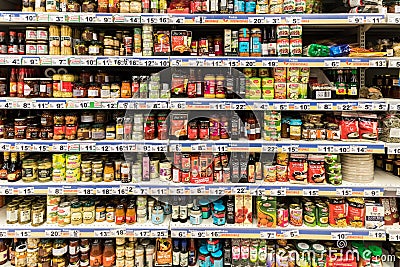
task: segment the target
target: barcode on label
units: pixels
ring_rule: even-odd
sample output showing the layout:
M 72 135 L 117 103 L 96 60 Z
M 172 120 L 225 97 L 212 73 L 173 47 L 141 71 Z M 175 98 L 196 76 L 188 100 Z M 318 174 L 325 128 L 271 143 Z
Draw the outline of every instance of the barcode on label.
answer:
M 316 99 L 331 99 L 331 91 L 316 91 Z

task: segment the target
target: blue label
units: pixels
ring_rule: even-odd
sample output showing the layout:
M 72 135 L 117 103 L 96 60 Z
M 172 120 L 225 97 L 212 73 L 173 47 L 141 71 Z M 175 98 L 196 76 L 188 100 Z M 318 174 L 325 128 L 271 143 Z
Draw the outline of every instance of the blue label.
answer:
M 235 13 L 240 12 L 244 13 L 245 11 L 245 1 L 239 0 L 234 0 L 234 11 Z
M 163 223 L 164 219 L 164 215 L 163 213 L 155 214 L 153 213 L 151 217 L 152 223 L 155 224 L 159 224 Z
M 214 257 L 214 264 L 213 262 L 214 267 L 223 267 L 223 262 L 222 258 L 220 259 L 215 259 Z
M 251 1 L 247 1 L 246 4 L 246 8 L 245 12 L 248 13 L 255 13 L 256 7 L 256 2 L 254 1 L 255 2 Z
M 262 50 L 261 41 L 259 37 L 253 37 L 251 38 L 252 44 L 251 48 L 253 53 L 261 53 Z
M 242 53 L 249 53 L 249 42 L 239 42 L 239 52 Z

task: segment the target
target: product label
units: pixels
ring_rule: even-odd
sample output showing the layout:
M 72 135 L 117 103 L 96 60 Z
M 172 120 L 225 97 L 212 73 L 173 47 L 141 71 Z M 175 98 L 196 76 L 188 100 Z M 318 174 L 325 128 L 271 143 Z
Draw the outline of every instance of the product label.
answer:
M 17 210 L 15 211 L 7 211 L 6 217 L 7 215 L 7 221 L 14 222 L 18 221 L 18 212 Z
M 42 224 L 44 221 L 44 211 L 40 211 L 42 212 L 34 212 L 32 215 L 32 224 L 37 224 L 35 225 Z

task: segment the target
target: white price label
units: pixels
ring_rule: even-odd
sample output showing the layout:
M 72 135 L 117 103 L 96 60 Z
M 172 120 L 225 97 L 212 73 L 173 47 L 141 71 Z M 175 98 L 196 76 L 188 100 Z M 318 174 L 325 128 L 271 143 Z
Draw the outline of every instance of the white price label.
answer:
M 247 187 L 242 187 L 234 186 L 236 187 L 231 187 L 231 190 L 232 194 L 237 195 L 244 195 L 249 193 L 249 189 L 248 191 Z
M 286 196 L 286 188 L 279 188 L 275 189 L 271 189 L 270 192 L 271 196 Z
M 182 150 L 182 145 L 180 144 L 170 144 L 170 151 L 173 152 L 181 152 Z
M 112 188 L 97 188 L 96 191 L 96 195 L 112 195 L 113 193 L 113 192 Z
M 188 232 L 186 231 L 175 230 L 171 230 L 171 237 L 174 238 L 186 238 L 188 234 Z
M 400 146 L 389 146 L 387 149 L 387 153 L 390 154 L 400 154 Z
M 350 146 L 335 146 L 334 149 L 334 153 L 350 153 Z
M 175 17 L 170 18 L 172 24 L 184 24 L 185 22 L 185 17 L 177 17 L 173 16 Z
M 289 104 L 285 103 L 281 103 L 277 104 L 273 104 L 274 110 L 289 110 Z
M 1 187 L 0 190 L 0 195 L 14 195 L 14 189 L 9 187 Z
M 183 187 L 170 187 L 169 189 L 169 193 L 172 195 L 184 195 L 185 193 L 185 188 Z
M 269 103 L 259 102 L 255 102 L 254 104 L 254 108 L 256 109 L 263 110 L 270 110 L 270 108 Z
M 85 57 L 81 59 L 81 64 L 83 63 L 84 66 L 96 66 L 97 64 L 97 58 L 95 57 Z
M 66 105 L 66 103 L 64 102 L 49 102 L 49 108 L 52 109 L 65 109 Z
M 271 232 L 261 231 L 260 234 L 260 238 L 263 239 L 276 239 L 276 232 Z
M 368 111 L 372 111 L 373 108 L 373 104 L 371 103 L 361 103 L 358 105 L 358 109 L 361 110 Z
M 48 195 L 64 195 L 64 188 L 62 187 L 49 187 L 48 190 Z
M 111 231 L 112 235 L 112 236 L 117 237 L 126 237 L 126 233 L 127 233 L 126 229 L 115 229 Z
M 396 24 L 400 24 L 400 15 L 398 14 L 387 14 L 388 16 L 388 23 Z M 398 6 L 395 7 L 398 8 Z M 397 10 L 396 13 L 398 13 Z
M 13 103 L 10 101 L 4 100 L 6 101 L 1 101 L 0 104 L 0 108 L 3 109 L 9 109 L 13 107 Z
M 248 23 L 251 24 L 263 24 L 265 23 L 265 19 L 262 17 L 249 17 L 248 19 Z
M 224 63 L 225 66 L 230 67 L 239 67 L 240 65 L 238 60 L 225 60 Z
M 117 145 L 115 146 L 115 150 L 119 152 L 133 152 L 137 150 L 135 144 L 131 144 L 127 145 Z
M 0 151 L 6 152 L 11 151 L 11 144 L 1 143 L 0 144 Z
M 29 238 L 31 235 L 31 231 L 29 230 L 15 230 L 15 236 L 18 238 Z
M 298 148 L 300 147 L 296 146 L 282 146 L 282 152 L 287 153 L 296 153 L 298 152 Z
M 48 109 L 49 107 L 49 102 L 33 102 L 33 108 L 38 109 Z
M 294 109 L 297 110 L 307 111 L 310 110 L 310 104 L 294 104 Z
M 151 188 L 150 193 L 151 191 L 151 195 L 167 195 L 168 193 L 168 189 L 166 188 Z
M 96 21 L 100 23 L 104 23 L 108 24 L 109 23 L 113 23 L 113 16 L 111 15 L 96 15 Z
M 331 235 L 332 240 L 346 240 L 349 233 L 345 232 L 332 232 Z
M 369 66 L 372 67 L 386 67 L 386 63 L 387 63 L 385 59 L 381 59 L 377 60 L 369 60 Z
M 149 188 L 147 187 L 141 187 L 139 188 L 135 188 L 135 195 L 148 195 L 149 193 Z
M 8 230 L 0 230 L 0 238 L 7 238 L 8 236 Z
M 389 110 L 392 111 L 400 111 L 400 104 L 390 104 L 389 106 Z
M 186 109 L 186 102 L 171 102 L 171 109 Z
M 113 187 L 112 190 L 112 194 L 115 195 L 126 195 L 128 194 L 128 190 L 127 192 L 124 187 Z
M 373 238 L 382 239 L 386 239 L 386 232 L 384 231 L 375 230 L 373 231 L 369 231 L 369 236 Z
M 198 16 L 194 18 L 194 22 L 198 24 L 202 24 L 206 22 L 206 17 L 202 16 Z
M 222 60 L 207 60 L 206 62 L 206 66 L 213 67 L 221 67 L 223 64 Z
M 254 60 L 240 60 L 240 66 L 243 67 L 256 67 L 256 61 Z
M 388 109 L 388 104 L 384 103 L 373 103 L 373 110 L 378 111 L 387 111 Z
M 286 23 L 289 24 L 301 24 L 302 22 L 302 18 L 300 17 L 287 17 L 286 19 Z
M 381 23 L 385 20 L 382 17 L 378 17 L 366 16 L 366 23 L 377 24 Z
M 100 238 L 111 237 L 112 235 L 110 231 L 108 230 L 105 230 L 101 231 L 94 231 L 94 236 Z
M 94 189 L 92 188 L 79 188 L 78 191 L 78 195 L 94 195 L 95 193 L 94 194 Z
M 190 234 L 191 232 L 191 237 L 194 238 L 206 238 L 206 232 L 204 231 L 191 231 Z
M 56 58 L 53 58 L 52 60 L 52 64 L 58 66 L 69 66 L 69 58 L 67 57 L 60 57 Z
M 319 189 L 303 189 L 303 196 L 319 196 Z
M 219 238 L 221 233 L 219 232 L 221 231 L 217 231 L 207 230 L 205 231 L 206 233 L 207 238 Z
M 210 109 L 213 110 L 225 110 L 226 108 L 226 103 L 224 102 L 222 103 L 210 103 Z
M 193 195 L 204 195 L 205 193 L 205 186 L 198 186 L 200 187 L 196 187 L 190 188 L 190 193 Z
M 137 24 L 141 23 L 141 19 L 140 16 L 135 16 L 125 15 L 124 18 L 124 22 L 127 23 L 133 23 Z
M 45 236 L 49 238 L 58 238 L 62 237 L 62 231 L 60 230 L 45 230 Z
M 37 15 L 35 14 L 21 14 L 20 17 L 21 18 L 23 22 L 36 22 L 37 20 Z
M 333 68 L 341 67 L 340 66 L 340 62 L 341 64 L 340 60 L 324 60 L 324 67 Z
M 342 111 L 349 111 L 353 110 L 353 105 L 351 104 L 337 104 L 337 110 Z
M 262 60 L 262 63 L 263 67 L 278 67 L 279 63 L 278 60 Z
M 68 145 L 66 144 L 60 144 L 54 143 L 52 146 L 52 151 L 55 152 L 68 152 Z
M 210 188 L 209 191 L 209 195 L 225 195 L 225 188 Z
M 80 152 L 96 152 L 96 143 L 88 143 L 86 144 L 80 144 L 79 148 L 80 150 Z
M 400 60 L 389 59 L 389 68 L 400 68 Z
M 334 146 L 328 146 L 318 145 L 318 147 L 317 148 L 319 153 L 334 153 L 335 149 L 334 150 Z
M 153 152 L 167 152 L 168 150 L 168 146 L 166 145 L 154 145 L 153 148 Z
M 168 103 L 166 102 L 147 102 L 146 104 L 146 108 L 149 109 L 168 109 Z
M 367 146 L 351 146 L 350 149 L 351 147 L 350 151 L 351 149 L 351 153 L 366 153 L 368 148 Z
M 171 66 L 173 67 L 182 66 L 182 59 L 171 59 Z
M 25 187 L 21 188 L 18 188 L 18 194 L 21 195 L 34 195 L 35 191 L 34 193 L 34 187 Z
M 23 57 L 22 60 L 22 64 L 25 65 L 40 65 L 40 58 L 38 57 Z
M 26 101 L 14 101 L 13 103 L 16 108 L 21 109 L 32 109 L 34 105 L 33 106 L 33 101 L 29 101 L 30 100 Z
M 379 189 L 365 189 L 364 192 L 364 197 L 380 197 L 381 193 Z
M 262 145 L 262 152 L 265 153 L 276 153 L 278 151 L 278 147 L 276 146 L 266 145 Z
M 33 144 L 32 149 L 32 151 L 37 152 L 48 152 L 49 150 L 50 145 L 49 147 L 49 145 L 35 144 Z
M 96 15 L 94 14 L 80 14 L 80 22 L 87 23 L 92 23 L 96 22 Z
M 285 239 L 286 238 L 289 239 L 298 237 L 300 234 L 299 235 L 299 230 L 292 230 L 288 231 L 283 231 L 283 235 Z
M 246 103 L 231 103 L 231 110 L 246 110 L 246 106 L 247 107 Z
M 389 233 L 389 241 L 394 241 L 396 242 L 400 241 L 400 233 Z
M 21 58 L 19 57 L 9 56 L 5 58 L 5 63 L 8 65 L 21 65 Z
M 112 66 L 113 63 L 111 59 L 109 58 L 98 58 L 97 61 L 97 66 Z
M 49 17 L 49 21 L 52 22 L 65 22 L 66 18 L 66 16 L 61 14 L 50 14 Z
M 194 60 L 189 60 L 189 62 L 188 60 L 189 66 L 198 67 L 203 67 L 205 64 L 205 60 L 203 59 L 198 59 Z
M 129 103 L 127 102 L 120 102 L 119 100 L 118 105 L 118 109 L 123 109 L 124 110 L 128 109 L 128 107 Z
M 80 236 L 80 231 L 78 230 L 69 230 L 68 233 L 69 233 L 69 237 L 72 238 L 79 238 Z
M 157 230 L 155 231 L 151 231 L 151 236 L 155 238 L 167 238 L 168 236 L 168 230 Z
M 266 23 L 267 24 L 281 24 L 282 22 L 282 18 L 280 17 L 267 17 L 266 19 L 265 17 Z
M 349 16 L 348 18 L 348 22 L 352 24 L 360 24 L 364 23 L 364 17 L 362 16 Z
M 219 152 L 219 153 L 224 152 L 228 152 L 228 146 L 226 145 L 213 145 L 212 147 L 212 151 L 216 153 Z
M 202 152 L 207 151 L 207 145 L 205 144 L 194 144 L 196 145 L 191 145 L 191 151 L 194 152 Z
M 31 145 L 25 144 L 16 143 L 15 146 L 14 150 L 18 151 L 19 152 L 27 152 L 31 151 L 31 147 L 32 149 Z
M 348 188 L 339 188 L 337 189 L 336 190 L 336 194 L 337 196 L 341 196 L 345 197 L 352 196 L 352 189 Z
M 114 147 L 111 145 L 96 145 L 96 152 L 113 152 L 115 147 Z
M 150 230 L 138 230 L 134 231 L 134 237 L 141 238 L 147 238 L 151 237 L 151 233 Z

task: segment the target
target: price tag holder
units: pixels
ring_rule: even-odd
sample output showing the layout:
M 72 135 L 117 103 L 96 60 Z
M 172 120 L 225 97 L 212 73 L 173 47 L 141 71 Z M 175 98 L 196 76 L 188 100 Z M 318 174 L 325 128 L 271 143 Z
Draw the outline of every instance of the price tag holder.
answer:
M 0 238 L 7 238 L 8 236 L 8 230 L 0 230 Z
M 388 23 L 395 24 L 400 24 L 400 15 L 398 14 L 388 14 Z
M 194 152 L 203 152 L 207 151 L 207 145 L 205 144 L 194 144 L 196 145 L 191 145 L 191 151 Z
M 53 58 L 52 60 L 52 64 L 58 66 L 69 66 L 69 58 L 67 57 L 56 57 L 58 58 Z
M 230 60 L 226 60 L 224 61 L 224 65 L 227 67 L 239 67 L 240 65 L 238 60 L 234 60 L 232 59 Z
M 20 14 L 20 17 L 23 22 L 36 22 L 37 20 L 37 14 L 33 13 L 28 13 L 30 14 Z
M 389 60 L 389 68 L 400 68 L 400 60 L 390 59 Z
M 256 61 L 254 60 L 240 60 L 240 66 L 243 67 L 256 67 Z
M 21 188 L 18 188 L 18 194 L 21 195 L 33 195 L 35 194 L 34 189 L 34 187 L 25 187 Z
M 369 231 L 369 235 L 370 237 L 384 240 L 386 239 L 386 232 L 384 231 L 375 230 L 373 231 Z
M 237 195 L 244 195 L 249 194 L 249 191 L 247 187 L 243 187 L 235 186 L 236 187 L 231 187 L 231 190 L 232 194 Z
M 350 153 L 350 146 L 335 146 L 334 149 L 334 153 Z
M 389 107 L 389 111 L 400 111 L 400 104 L 390 104 Z
M 112 190 L 112 194 L 115 195 L 127 195 L 128 192 L 126 191 L 124 187 L 113 187 Z
M 205 233 L 207 238 L 219 238 L 221 233 L 220 231 L 206 230 Z
M 340 67 L 340 65 L 341 61 L 339 60 L 324 60 L 324 67 L 331 68 L 336 68 Z
M 112 237 L 111 231 L 107 230 L 104 230 L 100 231 L 94 231 L 94 237 L 103 238 L 108 237 Z
M 134 233 L 134 237 L 141 238 L 147 238 L 151 237 L 151 233 L 150 230 L 135 230 Z
M 37 144 L 33 144 L 32 149 L 32 151 L 37 152 L 48 152 L 50 149 L 49 150 L 50 146 L 49 145 Z
M 206 22 L 206 17 L 202 16 L 198 16 L 194 18 L 194 23 L 199 24 L 207 23 Z
M 335 149 L 334 150 L 334 146 L 328 146 L 322 145 L 318 145 L 318 147 L 317 145 L 318 153 L 334 153 Z
M 93 23 L 97 22 L 96 18 L 96 14 L 90 13 L 86 14 L 80 14 L 80 22 L 87 23 Z
M 336 190 L 336 194 L 337 196 L 341 196 L 345 197 L 352 196 L 352 189 L 348 188 L 339 188 L 337 189 Z
M 169 147 L 169 151 L 172 152 L 181 152 L 182 150 L 182 145 L 180 144 L 170 144 Z
M 377 24 L 381 23 L 385 20 L 381 17 L 373 16 L 375 17 L 370 16 L 366 16 L 366 23 Z
M 193 231 L 190 231 L 192 239 L 193 238 L 206 238 L 206 232 L 204 231 L 196 231 L 192 230 Z
M 172 16 L 174 17 L 170 18 L 172 24 L 184 24 L 185 22 L 185 17 L 178 17 Z
M 57 13 L 55 14 L 49 14 L 49 22 L 53 22 L 57 23 L 66 22 L 66 16 L 61 14 L 57 14 Z
M 94 189 L 92 188 L 79 188 L 78 191 L 78 195 L 95 195 Z
M 337 104 L 337 110 L 342 111 L 349 111 L 353 110 L 353 105 L 351 104 Z
M 64 102 L 51 102 L 53 101 L 49 102 L 49 108 L 52 109 L 65 109 L 66 107 L 66 103 Z
M 397 242 L 400 241 L 400 232 L 396 233 L 389 233 L 389 241 L 393 241 Z
M 111 145 L 96 145 L 96 152 L 113 152 L 115 149 L 115 147 Z
M 289 104 L 287 103 L 275 103 L 277 104 L 273 104 L 274 110 L 289 110 Z
M 228 152 L 228 145 L 212 145 L 212 151 L 216 153 Z
M 346 240 L 348 236 L 349 233 L 345 232 L 332 232 L 331 235 L 332 240 Z
M 281 24 L 282 22 L 282 18 L 280 17 L 267 17 L 266 19 L 265 17 L 266 24 Z
M 62 231 L 60 230 L 45 230 L 45 236 L 49 238 L 61 238 L 62 236 Z
M 245 103 L 231 103 L 231 110 L 246 110 L 247 104 Z
M 69 230 L 68 233 L 69 237 L 72 238 L 79 238 L 81 234 L 79 230 Z
M 286 196 L 286 190 L 287 192 L 286 188 L 280 188 L 276 189 L 271 189 L 270 192 L 271 196 Z
M 112 23 L 113 23 L 113 16 L 111 15 L 102 15 L 96 14 L 96 22 L 101 23 L 107 24 Z
M 262 63 L 263 67 L 278 67 L 279 63 L 279 61 L 277 60 L 262 60 Z
M 209 191 L 209 195 L 217 195 L 215 196 L 225 195 L 225 193 L 226 189 L 224 188 L 210 188 Z
M 381 191 L 378 189 L 364 189 L 364 197 L 380 197 L 381 195 Z
M 33 108 L 36 109 L 48 109 L 49 107 L 49 102 L 33 102 Z
M 150 190 L 149 189 L 148 187 L 138 187 L 140 188 L 135 188 L 135 195 L 148 195 Z
M 303 189 L 303 196 L 319 196 L 319 189 Z
M 11 151 L 11 144 L 1 143 L 0 144 L 0 151 L 4 152 L 8 152 Z
M 29 238 L 31 235 L 31 231 L 29 230 L 15 230 L 15 236 L 18 238 Z
M 372 111 L 373 109 L 373 104 L 371 103 L 359 103 L 358 108 L 358 110 L 368 111 Z
M 278 147 L 276 146 L 266 145 L 262 145 L 262 152 L 265 153 L 277 153 L 278 151 Z
M 380 59 L 376 60 L 369 60 L 369 66 L 372 67 L 386 67 L 386 66 L 387 63 L 385 59 Z
M 287 231 L 283 231 L 283 234 L 284 238 L 289 239 L 291 239 L 296 238 L 300 236 L 299 231 L 300 230 L 291 230 Z
M 80 152 L 96 152 L 96 143 L 89 143 L 85 144 L 80 144 L 79 147 Z
M 111 59 L 109 58 L 98 58 L 97 61 L 97 66 L 112 66 L 112 64 L 113 64 Z
M 38 57 L 23 57 L 22 60 L 22 64 L 24 65 L 39 66 L 40 64 L 40 58 Z
M 14 150 L 20 152 L 27 152 L 31 151 L 31 147 L 32 149 L 31 145 L 25 144 L 16 143 L 15 146 Z
M 111 230 L 111 232 L 112 236 L 117 237 L 126 237 L 126 233 L 127 233 L 126 229 L 122 228 L 123 229 L 115 229 Z
M 55 152 L 68 152 L 69 148 L 68 150 L 68 145 L 66 144 L 61 144 L 53 143 L 52 146 L 52 151 Z
M 205 193 L 205 186 L 201 186 L 197 187 L 194 187 L 190 188 L 190 191 L 191 195 L 204 195 Z
M 141 22 L 141 17 L 139 16 L 124 15 L 124 21 L 125 23 L 129 23 L 140 24 Z
M 2 195 L 11 196 L 9 195 L 14 195 L 14 189 L 9 187 L 1 187 L 0 190 L 0 194 Z
M 362 16 L 349 16 L 348 18 L 348 22 L 351 24 L 360 24 L 364 23 L 364 17 Z
M 301 24 L 302 22 L 302 18 L 300 17 L 287 17 L 286 19 L 286 23 L 289 24 Z
M 390 154 L 400 154 L 400 145 L 398 146 L 391 146 L 387 147 L 387 153 Z
M 12 102 L 8 100 L 3 100 L 5 101 L 1 101 L 0 104 L 0 108 L 3 109 L 9 109 L 13 107 L 13 102 Z
M 276 232 L 272 232 L 262 231 L 260 233 L 260 238 L 263 239 L 276 239 Z
M 188 232 L 183 230 L 171 230 L 171 237 L 174 238 L 186 238 L 188 234 Z
M 64 188 L 62 187 L 49 187 L 48 190 L 48 195 L 64 195 Z
M 168 236 L 168 230 L 157 230 L 155 231 L 151 231 L 151 237 L 156 238 L 167 238 Z
M 248 23 L 251 24 L 265 24 L 265 19 L 262 17 L 249 17 L 248 19 Z
M 222 103 L 210 103 L 210 109 L 213 110 L 225 110 L 226 108 L 226 103 L 224 102 Z
M 170 187 L 169 189 L 169 193 L 172 195 L 184 195 L 186 191 L 184 187 Z
M 13 106 L 17 108 L 18 109 L 33 109 L 33 107 L 34 105 L 32 100 L 27 100 L 29 101 L 15 101 L 13 102 Z
M 373 110 L 376 111 L 387 111 L 388 109 L 388 104 L 384 103 L 372 103 L 373 107 Z
M 152 188 L 150 189 L 151 195 L 167 195 L 168 193 L 168 189 L 166 188 Z
M 352 146 L 350 147 L 351 153 L 366 153 L 368 148 L 367 146 Z
M 300 147 L 296 146 L 293 146 L 294 145 L 290 146 L 282 146 L 282 152 L 287 153 L 296 153 L 298 152 L 298 148 Z
M 113 193 L 113 192 L 112 188 L 97 188 L 96 191 L 96 195 L 112 195 Z
M 205 65 L 205 60 L 203 59 L 198 59 L 194 60 L 189 60 L 189 62 L 188 60 L 189 66 L 194 67 L 204 67 Z
M 174 67 L 182 66 L 182 59 L 171 59 L 171 66 Z
M 308 111 L 310 110 L 310 104 L 294 104 L 294 108 L 295 110 Z

